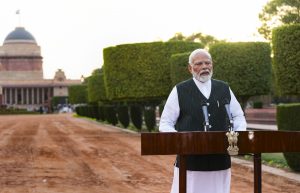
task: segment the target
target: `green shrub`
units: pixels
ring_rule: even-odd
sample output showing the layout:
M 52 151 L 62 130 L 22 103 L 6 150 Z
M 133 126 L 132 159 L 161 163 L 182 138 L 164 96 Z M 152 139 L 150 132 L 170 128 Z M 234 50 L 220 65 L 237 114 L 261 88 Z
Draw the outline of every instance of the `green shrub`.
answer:
M 68 98 L 69 103 L 74 104 L 78 104 L 87 103 L 87 85 L 83 84 L 81 85 L 76 85 L 70 86 L 68 87 L 68 91 L 69 95 Z M 59 102 L 62 104 L 65 104 L 63 103 Z
M 99 119 L 98 116 L 99 118 L 98 105 L 96 104 L 90 104 L 86 106 L 81 106 L 82 110 L 83 108 L 82 116 L 85 116 L 90 118 Z
M 156 42 L 146 43 L 126 44 L 105 48 L 103 51 L 104 65 L 103 63 L 104 77 L 104 82 L 106 89 L 107 98 L 110 100 L 127 101 L 142 101 L 150 99 L 163 99 L 167 97 L 172 86 L 170 76 L 170 59 L 171 55 L 178 53 L 193 51 L 194 49 L 203 47 L 202 44 L 193 42 L 176 41 L 172 42 Z
M 300 93 L 300 78 L 299 80 L 300 74 L 300 51 L 299 53 L 300 47 L 300 23 L 295 25 L 287 25 L 279 27 L 274 29 L 272 35 L 272 40 L 274 57 L 273 62 L 274 73 L 279 94 L 284 95 L 294 95 L 292 94 L 299 95 Z
M 277 120 L 278 130 L 289 131 L 300 131 L 300 121 L 299 117 L 300 111 L 300 103 L 293 103 L 289 104 L 277 105 L 277 112 L 276 116 Z M 290 153 L 284 152 L 284 156 L 290 168 L 295 171 L 300 171 L 300 153 Z
M 156 125 L 156 116 L 155 107 L 153 106 L 146 106 L 144 109 L 144 114 L 145 124 L 147 128 L 147 129 L 149 132 L 153 130 L 154 130 L 154 129 Z
M 181 53 L 172 55 L 170 59 L 170 75 L 172 83 L 172 86 L 174 86 L 178 83 L 182 81 L 186 80 L 192 77 L 192 76 L 188 69 L 188 63 L 190 52 L 186 52 L 188 53 Z
M 105 108 L 103 104 L 99 104 L 98 109 L 98 114 L 99 118 L 97 118 L 101 121 L 105 121 L 106 120 L 105 113 Z
M 272 66 L 271 59 L 271 48 L 269 43 L 263 42 L 229 42 L 227 43 L 218 43 L 211 46 L 209 50 L 212 56 L 214 69 L 213 73 L 213 77 L 224 81 L 228 83 L 230 87 L 235 94 L 244 109 L 246 105 L 248 99 L 252 96 L 256 96 L 270 93 L 271 80 L 272 76 L 271 71 Z
M 38 112 L 32 111 L 28 111 L 25 109 L 11 108 L 5 109 L 7 108 L 0 108 L 0 115 L 13 114 L 38 114 Z
M 87 88 L 88 102 L 91 103 L 95 103 L 99 101 L 106 101 L 106 94 L 104 85 L 103 74 L 102 69 L 98 69 L 94 70 L 91 76 L 87 78 Z
M 105 115 L 105 117 L 108 122 L 109 123 L 113 125 L 116 125 L 118 122 L 117 116 L 116 109 L 114 105 L 105 105 L 104 109 Z
M 121 123 L 124 128 L 127 128 L 129 125 L 130 121 L 129 114 L 129 110 L 127 105 L 120 105 L 122 106 L 118 106 L 117 109 L 117 113 L 119 122 Z
M 263 102 L 259 101 L 254 101 L 253 104 L 253 108 L 258 109 L 262 109 L 263 107 Z
M 143 106 L 135 104 L 137 105 L 131 105 L 130 108 L 130 114 L 131 120 L 134 126 L 140 131 L 142 128 L 143 118 L 142 120 L 143 116 L 142 107 Z

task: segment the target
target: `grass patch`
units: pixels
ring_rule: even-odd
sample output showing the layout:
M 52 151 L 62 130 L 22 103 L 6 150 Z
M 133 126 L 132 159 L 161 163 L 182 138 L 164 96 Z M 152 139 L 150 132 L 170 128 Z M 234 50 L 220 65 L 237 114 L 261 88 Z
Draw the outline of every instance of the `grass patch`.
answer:
M 273 167 L 284 169 L 289 169 L 289 167 L 282 153 L 263 153 L 261 154 L 262 164 L 264 164 Z M 253 156 L 249 155 L 246 155 L 242 157 L 247 160 L 253 160 Z
M 286 161 L 282 153 L 263 153 L 262 156 L 262 163 L 272 166 L 282 168 L 287 168 L 290 166 L 288 166 Z

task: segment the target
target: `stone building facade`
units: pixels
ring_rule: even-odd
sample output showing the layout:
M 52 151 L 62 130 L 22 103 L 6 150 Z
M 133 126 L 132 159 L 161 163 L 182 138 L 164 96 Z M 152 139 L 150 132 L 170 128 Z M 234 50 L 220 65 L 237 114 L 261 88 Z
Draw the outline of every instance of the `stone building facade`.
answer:
M 25 108 L 29 110 L 33 110 L 42 107 L 50 107 L 51 98 L 56 96 L 67 97 L 68 95 L 68 86 L 82 84 L 80 79 L 73 80 L 67 79 L 63 71 L 60 69 L 56 72 L 53 79 L 43 79 L 43 59 L 40 47 L 37 43 L 33 35 L 27 31 L 24 27 L 16 27 L 13 31 L 8 34 L 5 39 L 2 46 L 0 46 L 0 105 L 3 107 Z

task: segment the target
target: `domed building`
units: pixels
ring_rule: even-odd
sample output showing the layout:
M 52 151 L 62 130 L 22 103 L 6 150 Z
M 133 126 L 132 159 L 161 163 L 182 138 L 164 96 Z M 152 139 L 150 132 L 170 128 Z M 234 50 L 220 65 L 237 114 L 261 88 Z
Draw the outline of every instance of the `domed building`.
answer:
M 63 71 L 60 69 L 56 72 L 53 79 L 43 79 L 43 58 L 41 54 L 41 50 L 34 37 L 34 36 L 23 27 L 16 27 L 13 31 L 8 34 L 5 39 L 2 46 L 0 46 L 0 105 L 2 106 L 18 108 L 25 108 L 29 110 L 33 110 L 42 107 L 50 107 L 50 102 L 53 97 L 68 97 L 68 86 L 81 84 L 81 79 L 75 80 L 67 79 Z

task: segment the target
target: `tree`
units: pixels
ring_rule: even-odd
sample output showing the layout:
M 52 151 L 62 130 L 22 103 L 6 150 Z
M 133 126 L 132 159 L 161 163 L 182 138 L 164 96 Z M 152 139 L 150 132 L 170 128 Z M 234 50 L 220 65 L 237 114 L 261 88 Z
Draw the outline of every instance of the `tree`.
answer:
M 186 38 L 182 33 L 178 32 L 179 33 L 175 33 L 174 37 L 170 38 L 169 41 L 184 41 Z
M 300 23 L 300 1 L 298 0 L 270 0 L 264 7 L 260 14 L 259 13 L 259 18 L 262 23 L 261 27 L 257 30 L 265 39 L 270 40 L 271 40 L 272 35 L 271 34 L 273 28 L 278 27 L 284 24 L 295 24 Z
M 194 33 L 189 36 L 185 37 L 182 33 L 179 32 L 174 35 L 174 37 L 170 38 L 169 41 L 179 41 L 196 42 L 200 42 L 202 44 L 206 47 L 208 47 L 212 44 L 219 42 L 224 42 L 224 40 L 219 40 L 214 37 L 210 35 L 206 35 L 201 33 Z

